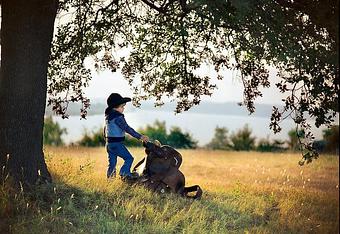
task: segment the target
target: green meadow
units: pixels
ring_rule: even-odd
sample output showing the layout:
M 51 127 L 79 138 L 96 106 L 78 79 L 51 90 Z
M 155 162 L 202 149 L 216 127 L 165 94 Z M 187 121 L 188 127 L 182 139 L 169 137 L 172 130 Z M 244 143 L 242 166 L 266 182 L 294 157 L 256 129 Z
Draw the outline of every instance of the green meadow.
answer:
M 297 164 L 302 155 L 295 153 L 267 153 L 199 150 L 179 150 L 183 157 L 181 170 L 186 177 L 186 186 L 199 184 L 203 190 L 202 200 L 191 200 L 180 197 L 175 194 L 156 194 L 140 186 L 127 184 L 118 179 L 106 180 L 107 157 L 104 147 L 92 148 L 70 147 L 47 147 L 45 151 L 46 162 L 54 180 L 53 184 L 36 186 L 32 191 L 13 191 L 3 180 L 0 187 L 0 233 L 203 233 L 339 233 L 339 156 L 321 155 L 319 159 L 302 167 Z M 130 148 L 135 158 L 134 164 L 145 155 L 142 148 Z M 119 159 L 118 166 L 123 163 Z

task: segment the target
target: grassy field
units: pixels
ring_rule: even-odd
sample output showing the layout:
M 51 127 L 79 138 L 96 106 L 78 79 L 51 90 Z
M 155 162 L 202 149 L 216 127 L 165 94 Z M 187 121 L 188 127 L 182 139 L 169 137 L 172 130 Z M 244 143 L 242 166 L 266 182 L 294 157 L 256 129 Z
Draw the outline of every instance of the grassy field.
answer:
M 37 187 L 35 192 L 27 192 L 23 191 L 19 194 L 10 195 L 5 187 L 1 187 L 0 210 L 0 232 L 25 233 L 339 233 L 339 157 L 323 155 L 311 164 L 299 167 L 300 154 L 284 154 L 196 150 L 180 150 L 183 156 L 183 163 L 180 169 L 185 174 L 187 186 L 197 184 L 201 186 L 204 192 L 202 199 L 197 201 L 181 198 L 173 194 L 157 195 L 139 186 L 129 186 L 118 179 L 109 181 L 105 178 L 107 165 L 107 157 L 104 148 L 45 148 L 46 162 L 54 179 L 54 184 Z M 135 164 L 144 154 L 142 149 L 134 148 L 130 150 L 135 157 Z M 118 160 L 119 167 L 123 161 Z

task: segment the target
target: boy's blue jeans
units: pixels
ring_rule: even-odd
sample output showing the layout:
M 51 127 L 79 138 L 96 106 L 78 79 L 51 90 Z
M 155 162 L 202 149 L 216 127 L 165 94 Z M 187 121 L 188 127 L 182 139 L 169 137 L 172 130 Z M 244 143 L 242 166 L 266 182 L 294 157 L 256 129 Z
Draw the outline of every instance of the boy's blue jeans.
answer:
M 117 158 L 117 156 L 121 157 L 124 161 L 124 163 L 120 170 L 120 175 L 123 176 L 127 176 L 131 175 L 130 169 L 133 161 L 134 159 L 133 157 L 122 142 L 114 142 L 110 143 L 106 143 L 106 149 L 108 153 L 108 157 L 109 163 L 107 172 L 107 176 L 108 178 L 112 177 L 116 170 Z

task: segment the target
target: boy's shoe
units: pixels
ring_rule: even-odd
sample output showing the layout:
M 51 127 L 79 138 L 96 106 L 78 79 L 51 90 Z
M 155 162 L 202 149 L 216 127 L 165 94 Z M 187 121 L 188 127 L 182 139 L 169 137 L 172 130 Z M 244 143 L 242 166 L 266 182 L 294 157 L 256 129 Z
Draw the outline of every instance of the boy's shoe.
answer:
M 116 176 L 116 171 L 114 171 L 109 175 L 106 177 L 109 179 L 114 179 Z
M 134 173 L 132 174 L 130 174 L 125 176 L 121 176 L 121 179 L 125 181 L 133 181 L 137 180 L 138 176 L 138 174 Z
M 137 179 L 138 177 L 139 179 L 139 174 L 136 172 L 132 172 L 131 175 L 132 177 Z

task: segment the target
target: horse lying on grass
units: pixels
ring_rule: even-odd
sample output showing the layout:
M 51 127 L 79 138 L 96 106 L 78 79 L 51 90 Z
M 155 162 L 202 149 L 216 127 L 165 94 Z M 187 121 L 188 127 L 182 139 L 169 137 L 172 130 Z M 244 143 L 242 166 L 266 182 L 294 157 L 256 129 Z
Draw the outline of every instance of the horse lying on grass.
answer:
M 202 191 L 200 186 L 196 185 L 188 187 L 185 187 L 185 178 L 183 174 L 179 169 L 182 162 L 182 157 L 180 153 L 173 148 L 167 145 L 160 146 L 159 142 L 155 143 L 148 142 L 143 144 L 145 148 L 145 151 L 147 156 L 137 163 L 133 170 L 134 173 L 138 174 L 138 177 L 132 182 L 142 184 L 146 187 L 156 192 L 164 193 L 167 192 L 172 192 L 188 198 L 199 199 L 202 195 Z M 188 194 L 192 192 L 196 192 L 193 196 Z

